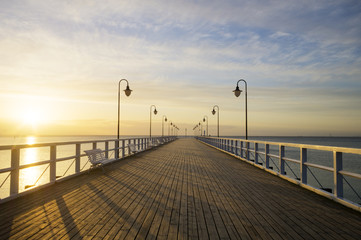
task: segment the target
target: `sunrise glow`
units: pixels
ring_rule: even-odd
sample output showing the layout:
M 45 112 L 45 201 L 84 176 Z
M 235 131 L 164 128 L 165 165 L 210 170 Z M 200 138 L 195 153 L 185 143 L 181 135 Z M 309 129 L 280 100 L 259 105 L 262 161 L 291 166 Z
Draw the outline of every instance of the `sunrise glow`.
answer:
M 274 2 L 225 0 L 221 4 L 217 1 L 166 1 L 160 0 L 147 2 L 137 1 L 76 1 L 71 3 L 60 1 L 1 1 L 0 6 L 0 53 L 0 132 L 4 135 L 116 135 L 117 130 L 118 80 L 126 78 L 133 92 L 128 98 L 124 94 L 125 85 L 121 85 L 121 123 L 122 135 L 145 135 L 149 130 L 149 105 L 156 105 L 159 114 L 153 118 L 154 134 L 161 134 L 161 116 L 165 115 L 179 127 L 182 134 L 187 130 L 191 135 L 193 126 L 208 115 L 210 135 L 216 135 L 216 120 L 211 113 L 213 105 L 220 106 L 221 135 L 244 135 L 244 94 L 237 98 L 232 93 L 238 80 L 242 78 L 248 81 L 249 135 L 339 135 L 356 136 L 361 135 L 361 100 L 360 96 L 361 82 L 361 40 L 360 19 L 361 5 L 356 1 L 314 1 L 300 2 L 280 1 Z

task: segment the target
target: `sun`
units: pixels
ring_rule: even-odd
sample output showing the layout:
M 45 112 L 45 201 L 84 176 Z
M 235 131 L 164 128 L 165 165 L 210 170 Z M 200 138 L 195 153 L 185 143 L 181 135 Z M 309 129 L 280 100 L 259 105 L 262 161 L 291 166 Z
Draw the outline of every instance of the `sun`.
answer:
M 46 120 L 45 114 L 41 109 L 33 107 L 32 107 L 24 110 L 21 115 L 22 115 L 21 120 L 24 125 L 33 126 L 31 127 L 36 127 L 41 124 L 43 124 Z

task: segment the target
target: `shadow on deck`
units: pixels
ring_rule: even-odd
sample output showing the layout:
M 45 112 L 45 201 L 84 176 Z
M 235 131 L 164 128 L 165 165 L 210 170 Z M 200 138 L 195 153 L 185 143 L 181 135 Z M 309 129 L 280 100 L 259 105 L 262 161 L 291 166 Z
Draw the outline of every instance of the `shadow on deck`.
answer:
M 157 149 L 142 153 L 107 166 L 105 173 L 98 169 L 70 180 L 59 183 L 28 195 L 0 205 L 0 239 L 33 238 L 37 239 L 64 238 L 137 239 L 184 239 L 188 238 L 203 239 L 361 239 L 361 214 L 265 172 L 207 146 L 193 139 L 180 139 Z

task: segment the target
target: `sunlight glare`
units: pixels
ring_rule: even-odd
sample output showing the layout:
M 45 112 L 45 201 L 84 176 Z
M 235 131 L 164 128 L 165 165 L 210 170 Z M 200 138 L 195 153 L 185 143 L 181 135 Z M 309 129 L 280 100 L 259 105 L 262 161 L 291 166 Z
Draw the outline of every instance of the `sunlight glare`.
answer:
M 23 190 L 27 185 L 31 186 L 34 184 L 41 173 L 39 167 L 30 167 L 22 170 L 21 169 L 20 178 L 20 186 Z M 22 164 L 30 164 L 38 161 L 38 153 L 39 149 L 37 148 L 24 148 L 21 155 Z M 36 137 L 32 136 L 28 136 L 27 138 L 26 136 L 26 144 L 33 145 L 36 141 Z
M 35 143 L 36 141 L 36 137 L 32 136 L 28 136 L 26 139 L 26 144 L 31 145 Z
M 24 124 L 33 126 L 34 127 L 38 125 L 44 121 L 44 115 L 39 109 L 31 108 L 32 109 L 28 109 L 23 113 L 22 120 Z

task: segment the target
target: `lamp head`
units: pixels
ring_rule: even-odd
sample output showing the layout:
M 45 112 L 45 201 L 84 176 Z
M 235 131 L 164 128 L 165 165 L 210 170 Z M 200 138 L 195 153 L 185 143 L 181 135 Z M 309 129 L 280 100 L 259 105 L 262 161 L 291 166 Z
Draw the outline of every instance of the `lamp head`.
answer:
M 203 122 L 205 122 L 205 118 L 203 118 Z
M 165 117 L 165 122 L 167 122 L 167 117 Z
M 154 112 L 155 116 L 158 112 L 155 107 Z
M 216 112 L 214 108 L 213 108 L 212 113 L 214 116 Z
M 240 90 L 238 86 L 237 86 L 235 90 L 233 91 L 236 97 L 239 97 L 242 91 L 243 90 Z
M 129 85 L 127 85 L 126 89 L 124 91 L 126 96 L 130 96 L 132 91 L 129 87 Z

